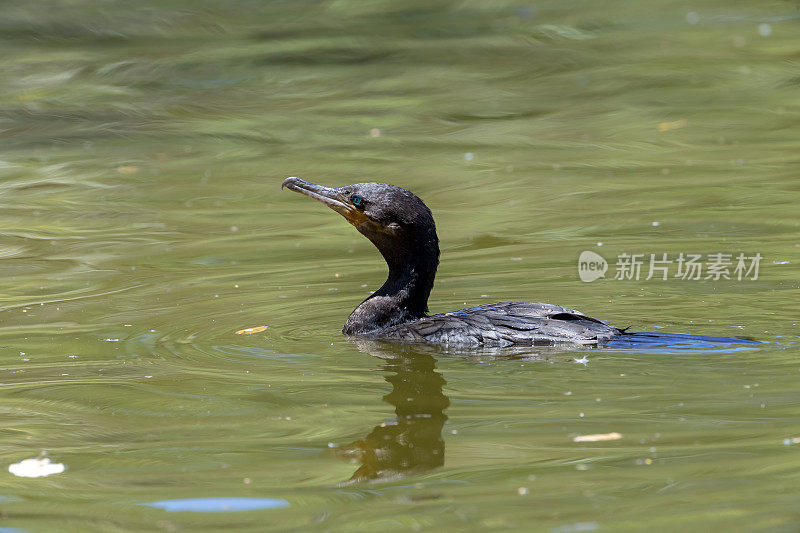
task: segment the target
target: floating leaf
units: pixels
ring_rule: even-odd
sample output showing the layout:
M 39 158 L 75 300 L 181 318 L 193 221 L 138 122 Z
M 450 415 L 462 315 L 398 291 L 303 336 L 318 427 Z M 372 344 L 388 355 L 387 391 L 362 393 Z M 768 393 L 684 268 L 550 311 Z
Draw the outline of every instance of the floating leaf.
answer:
M 663 122 L 658 124 L 658 130 L 662 132 L 678 129 L 682 128 L 687 126 L 688 122 L 686 119 L 681 119 L 681 120 L 669 122 Z
M 121 174 L 128 175 L 136 174 L 139 170 L 139 166 L 127 165 L 123 165 L 125 166 L 121 166 L 117 167 L 117 171 Z
M 612 433 L 600 434 L 580 435 L 573 438 L 573 442 L 595 442 L 615 440 L 621 439 L 623 437 L 621 433 L 613 432 Z
M 248 335 L 258 333 L 267 330 L 268 326 L 264 325 L 262 326 L 258 326 L 244 329 L 236 331 L 235 334 L 240 335 Z

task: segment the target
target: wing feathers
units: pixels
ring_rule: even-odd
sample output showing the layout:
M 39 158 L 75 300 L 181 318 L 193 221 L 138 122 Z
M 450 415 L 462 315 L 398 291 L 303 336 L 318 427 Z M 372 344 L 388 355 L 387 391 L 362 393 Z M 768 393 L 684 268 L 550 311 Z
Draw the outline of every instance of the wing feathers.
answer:
M 426 342 L 451 346 L 499 346 L 566 343 L 595 344 L 619 334 L 620 330 L 601 320 L 588 317 L 577 311 L 552 304 L 519 302 L 506 302 L 472 307 L 448 313 L 435 315 L 389 328 L 378 332 L 376 338 L 399 339 L 414 342 Z

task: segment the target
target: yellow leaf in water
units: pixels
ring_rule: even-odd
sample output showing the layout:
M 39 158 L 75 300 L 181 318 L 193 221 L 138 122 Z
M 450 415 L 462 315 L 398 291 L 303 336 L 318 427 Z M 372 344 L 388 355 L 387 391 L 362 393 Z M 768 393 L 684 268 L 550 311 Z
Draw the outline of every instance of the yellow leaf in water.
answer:
M 138 166 L 125 165 L 127 166 L 121 166 L 117 167 L 117 171 L 121 174 L 128 175 L 136 174 L 139 170 Z
M 268 326 L 264 325 L 262 326 L 258 326 L 244 329 L 236 331 L 235 334 L 240 335 L 248 335 L 261 332 L 267 330 Z
M 658 124 L 658 130 L 662 132 L 678 129 L 682 128 L 687 126 L 688 122 L 685 118 L 680 120 L 671 122 L 663 122 Z
M 620 433 L 612 432 L 613 433 L 600 434 L 580 435 L 573 438 L 573 442 L 597 442 L 602 441 L 617 440 L 623 437 Z

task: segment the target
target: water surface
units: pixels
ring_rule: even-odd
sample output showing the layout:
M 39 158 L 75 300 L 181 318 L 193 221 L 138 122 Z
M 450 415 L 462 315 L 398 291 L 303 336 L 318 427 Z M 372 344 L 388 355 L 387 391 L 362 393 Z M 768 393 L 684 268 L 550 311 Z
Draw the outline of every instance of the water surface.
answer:
M 800 420 L 798 329 L 798 134 L 797 7 L 794 3 L 656 2 L 298 2 L 242 3 L 174 1 L 163 3 L 45 2 L 5 6 L 0 29 L 4 58 L 0 80 L 0 380 L 0 448 L 5 465 L 46 453 L 67 471 L 36 480 L 0 475 L 0 517 L 12 531 L 245 530 L 359 531 L 456 530 L 496 531 L 659 530 L 793 530 L 797 523 Z M 373 178 L 411 188 L 434 210 L 442 245 L 442 261 L 430 306 L 433 313 L 493 301 L 524 300 L 559 303 L 635 330 L 750 337 L 768 342 L 754 349 L 536 349 L 505 357 L 353 343 L 337 333 L 351 309 L 384 281 L 385 268 L 373 247 L 332 211 L 279 187 L 290 174 L 335 186 Z M 614 263 L 620 254 L 762 254 L 758 280 L 613 280 Z M 586 284 L 577 277 L 577 257 L 589 249 L 611 262 L 609 277 Z M 575 443 L 575 435 L 621 433 L 619 440 Z M 177 500 L 191 504 L 173 510 L 146 505 Z M 234 331 L 264 325 L 263 333 L 235 336 Z M 289 504 L 246 507 L 250 499 Z

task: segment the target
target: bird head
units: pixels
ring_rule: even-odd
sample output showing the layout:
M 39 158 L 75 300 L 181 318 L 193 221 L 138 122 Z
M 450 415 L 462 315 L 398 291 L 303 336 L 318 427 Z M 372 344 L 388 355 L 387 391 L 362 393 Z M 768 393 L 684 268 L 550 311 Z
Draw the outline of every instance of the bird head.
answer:
M 436 245 L 435 255 L 438 260 L 438 240 L 436 236 L 435 225 L 431 212 L 419 197 L 407 190 L 393 185 L 378 183 L 360 183 L 334 188 L 315 184 L 296 177 L 290 177 L 283 182 L 282 186 L 316 200 L 340 214 L 360 232 L 372 241 L 392 266 L 392 258 L 399 254 L 407 254 L 422 246 Z M 430 250 L 417 250 L 422 253 Z

